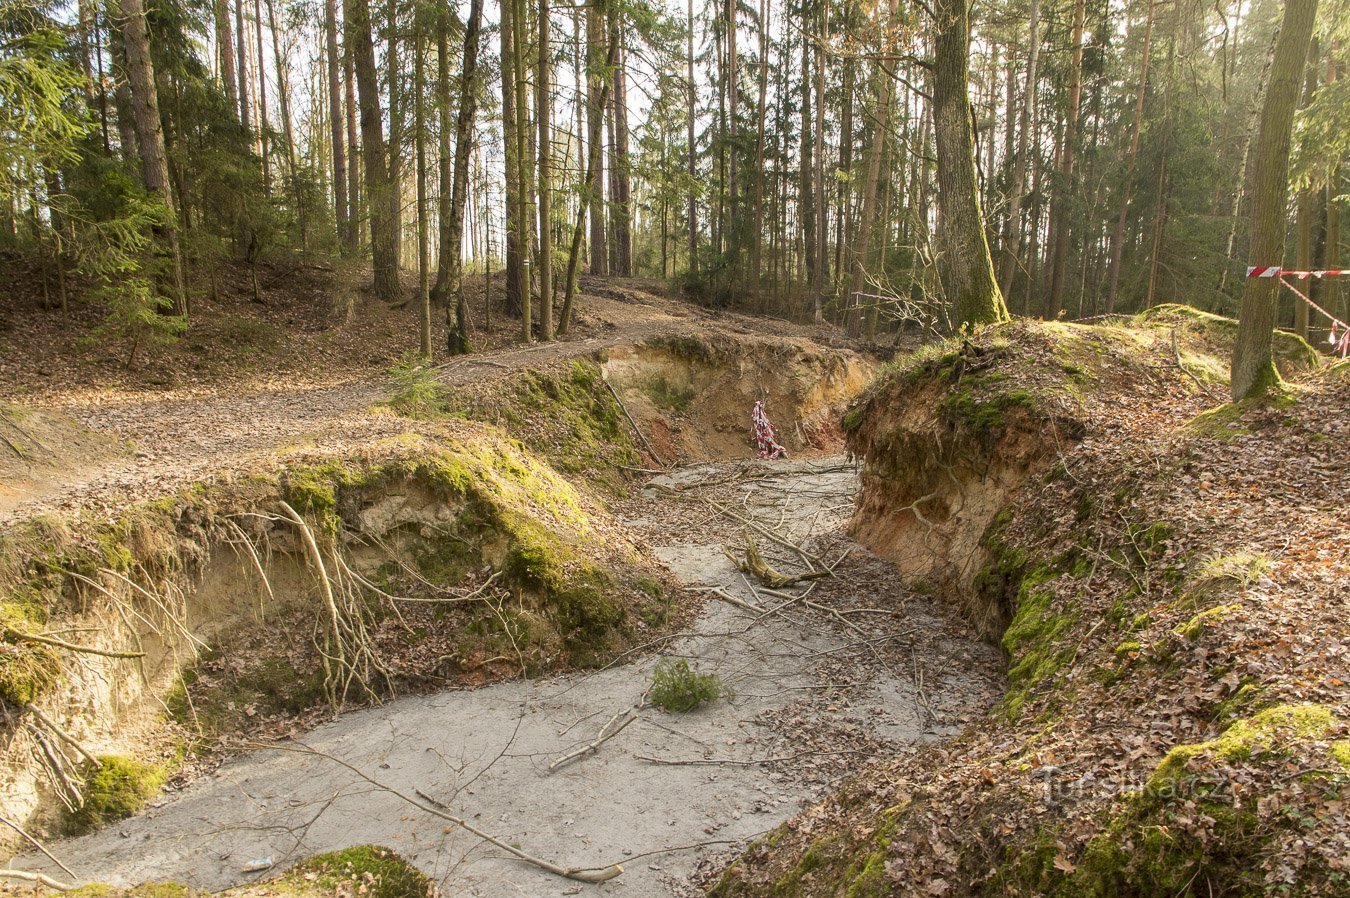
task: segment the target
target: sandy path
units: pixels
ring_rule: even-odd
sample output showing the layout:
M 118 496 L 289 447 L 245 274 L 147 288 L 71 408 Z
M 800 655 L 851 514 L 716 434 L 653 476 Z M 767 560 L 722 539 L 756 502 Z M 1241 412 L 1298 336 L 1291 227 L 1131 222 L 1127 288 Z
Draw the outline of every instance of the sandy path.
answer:
M 552 773 L 549 763 L 591 740 L 611 715 L 640 701 L 657 658 L 594 673 L 406 699 L 345 716 L 306 735 L 305 742 L 404 792 L 420 789 L 504 840 L 557 863 L 584 867 L 623 863 L 627 872 L 608 884 L 581 887 L 520 863 L 367 783 L 324 758 L 271 750 L 246 753 L 140 816 L 92 835 L 51 846 L 66 863 L 88 880 L 122 883 L 171 878 L 213 890 L 263 875 L 242 872 L 253 859 L 271 858 L 279 868 L 312 853 L 370 842 L 398 849 L 443 884 L 446 894 L 484 896 L 593 894 L 643 896 L 688 894 L 687 879 L 702 855 L 772 829 L 814 797 L 840 767 L 823 774 L 806 754 L 859 764 L 881 744 L 893 755 L 916 742 L 952 734 L 958 721 L 925 713 L 912 681 L 865 669 L 865 656 L 847 648 L 857 636 L 790 609 L 764 618 L 722 601 L 710 601 L 691 632 L 667 649 L 731 684 L 737 696 L 682 716 L 650 709 L 594 754 Z M 838 536 L 858 481 L 851 469 L 819 462 L 772 463 L 782 478 L 756 482 L 739 507 L 798 537 Z M 686 583 L 718 585 L 747 602 L 766 601 L 752 593 L 716 543 L 676 539 L 654 553 Z M 956 667 L 940 682 L 927 684 L 952 706 L 989 701 L 997 661 Z M 872 749 L 800 750 L 807 731 L 856 731 Z M 895 625 L 911 630 L 926 620 L 921 606 Z M 984 659 L 987 648 L 970 640 L 961 650 Z M 655 489 L 645 506 L 656 516 L 664 505 Z M 696 762 L 659 765 L 638 756 Z M 934 629 L 931 648 L 951 637 Z M 633 517 L 634 529 L 661 525 Z M 40 866 L 36 858 L 22 858 L 19 866 Z
M 47 468 L 21 491 L 0 492 L 0 524 L 38 513 L 57 511 L 74 516 L 101 516 L 134 501 L 161 495 L 213 475 L 248 469 L 252 463 L 291 443 L 310 442 L 334 449 L 402 432 L 398 419 L 371 413 L 371 407 L 389 393 L 389 382 L 383 371 L 371 371 L 354 378 L 302 381 L 290 376 L 277 382 L 224 389 L 201 387 L 156 393 L 56 395 L 43 400 L 43 407 L 59 410 L 82 425 L 125 443 L 128 451 L 94 459 L 75 458 L 62 470 Z M 633 289 L 599 288 L 607 295 L 587 296 L 573 337 L 565 341 L 514 347 L 462 357 L 440 367 L 440 377 L 449 384 L 463 384 L 563 358 L 589 355 L 605 347 L 633 343 L 658 334 L 699 330 L 801 337 L 822 332 L 776 320 L 733 315 L 713 315 L 704 310 Z

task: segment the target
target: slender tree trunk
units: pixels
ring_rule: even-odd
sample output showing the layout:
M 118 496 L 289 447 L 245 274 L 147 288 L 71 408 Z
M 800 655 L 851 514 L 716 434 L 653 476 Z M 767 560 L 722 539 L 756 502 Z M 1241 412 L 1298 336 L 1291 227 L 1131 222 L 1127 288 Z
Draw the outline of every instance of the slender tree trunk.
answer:
M 502 122 L 505 153 L 506 263 L 506 305 L 510 314 L 519 315 L 525 308 L 528 283 L 525 268 L 525 243 L 524 210 L 521 203 L 522 163 L 517 129 L 524 125 L 517 120 L 516 92 L 517 88 L 514 17 L 516 13 L 514 0 L 504 0 L 501 4 L 500 46 L 502 103 Z
M 373 40 L 367 0 L 344 0 L 347 39 L 351 46 L 360 101 L 360 115 L 366 202 L 369 217 L 375 293 L 384 302 L 394 302 L 399 296 L 397 257 L 398 226 L 390 215 L 392 207 L 386 148 L 382 124 Z
M 1335 159 L 1328 166 L 1324 200 L 1326 212 L 1322 268 L 1330 270 L 1340 269 L 1340 250 L 1341 238 L 1340 215 L 1340 198 L 1344 192 L 1341 176 L 1341 164 L 1339 159 Z M 1343 319 L 1347 317 L 1341 301 L 1344 292 L 1337 278 L 1327 278 L 1325 285 L 1324 299 L 1326 308 Z M 1338 78 L 1337 43 L 1333 41 L 1329 49 L 1325 80 L 1328 86 L 1334 84 Z
M 603 0 L 591 0 L 586 9 L 586 24 L 588 53 L 587 70 L 588 97 L 587 110 L 587 143 L 591 151 L 602 146 L 603 138 L 604 96 L 608 95 L 607 69 L 602 63 L 606 57 L 604 17 L 605 13 Z M 605 221 L 604 186 L 602 164 L 588 167 L 588 190 L 592 197 L 584 203 L 590 208 L 590 235 L 589 246 L 590 274 L 595 275 L 606 275 L 609 269 Z M 566 318 L 559 323 L 559 333 L 565 333 Z
M 388 207 L 386 214 L 392 247 L 393 273 L 396 283 L 402 267 L 403 231 L 403 195 L 402 174 L 405 100 L 401 86 L 401 60 L 398 28 L 400 17 L 398 0 L 388 0 L 386 27 L 386 78 L 388 93 L 389 119 L 387 158 L 388 177 L 385 201 Z
M 1255 266 L 1279 266 L 1282 260 L 1285 234 L 1284 221 L 1288 189 L 1288 171 L 1293 115 L 1298 99 L 1300 82 L 1317 10 L 1317 0 L 1287 0 L 1273 61 L 1269 88 L 1264 102 L 1257 143 L 1253 200 L 1251 207 L 1249 260 Z M 1231 394 L 1235 401 L 1265 392 L 1280 381 L 1272 360 L 1273 330 L 1276 322 L 1279 286 L 1275 278 L 1246 278 L 1231 371 Z
M 697 90 L 694 79 L 694 23 L 693 0 L 687 0 L 687 49 L 686 62 L 687 84 L 687 172 L 689 181 L 687 202 L 688 208 L 688 236 L 689 270 L 691 274 L 698 272 L 698 245 L 697 198 L 696 145 L 695 137 L 696 119 L 696 100 Z
M 887 60 L 885 64 L 879 62 L 873 76 L 877 83 L 875 120 L 872 143 L 868 153 L 868 168 L 863 190 L 862 207 L 851 254 L 851 281 L 846 303 L 846 332 L 851 337 L 860 337 L 862 321 L 861 313 L 862 297 L 866 284 L 866 270 L 873 226 L 876 215 L 877 195 L 886 136 L 889 126 L 891 100 L 894 92 L 894 81 L 891 72 L 895 61 Z M 895 21 L 898 9 L 898 0 L 889 0 L 886 24 Z
M 442 9 L 436 15 L 437 76 L 435 95 L 439 125 L 438 148 L 438 180 L 439 184 L 437 249 L 438 261 L 436 280 L 430 292 L 431 302 L 438 306 L 447 304 L 452 253 L 459 255 L 450 245 L 449 225 L 453 174 L 454 137 L 451 130 L 452 104 L 449 52 L 449 11 Z
M 968 83 L 969 19 L 965 0 L 935 0 L 937 30 L 933 84 L 933 118 L 937 149 L 940 273 L 954 327 L 1006 320 L 1007 311 L 995 277 L 976 183 Z
M 1307 271 L 1313 269 L 1314 249 L 1313 221 L 1319 217 L 1318 202 L 1318 192 L 1311 187 L 1306 187 L 1298 194 L 1296 228 L 1298 269 Z M 1301 107 L 1305 108 L 1311 103 L 1318 87 L 1318 71 L 1319 57 L 1317 37 L 1313 37 L 1310 42 Z M 1294 303 L 1293 325 L 1295 333 L 1304 339 L 1308 339 L 1309 306 L 1297 298 Z M 1314 282 L 1309 281 L 1308 285 L 1310 296 L 1315 288 Z
M 346 149 L 344 145 L 344 116 L 339 71 L 339 52 L 337 22 L 337 0 L 325 0 L 325 36 L 329 113 L 330 137 L 332 153 L 335 221 L 339 239 L 345 247 L 349 245 L 348 229 L 350 228 L 348 202 Z
M 764 312 L 761 293 L 761 275 L 764 209 L 765 145 L 765 132 L 767 101 L 768 38 L 770 7 L 768 0 L 760 0 L 759 43 L 759 68 L 754 183 L 754 229 L 752 237 L 752 252 L 750 278 L 757 309 Z
M 610 40 L 617 46 L 616 57 L 617 63 L 613 70 L 612 106 L 613 126 L 611 213 L 614 236 L 613 274 L 625 277 L 632 276 L 632 246 L 631 165 L 629 155 L 629 134 L 627 100 L 626 43 L 622 4 L 613 4 L 609 9 L 611 28 Z
M 256 52 L 255 65 L 258 94 L 258 133 L 261 144 L 261 153 L 263 169 L 263 188 L 265 194 L 270 195 L 272 182 L 268 108 L 267 100 L 266 71 L 264 61 L 264 48 L 261 0 L 254 0 L 254 28 Z
M 215 34 L 219 55 L 221 80 L 227 101 L 234 112 L 238 115 L 238 92 L 233 37 L 229 17 L 229 0 L 214 0 L 213 7 L 215 19 Z
M 147 189 L 161 200 L 165 209 L 164 221 L 156 230 L 169 262 L 169 274 L 164 286 L 172 301 L 175 312 L 183 316 L 189 312 L 177 228 L 178 218 L 171 184 L 159 107 L 155 74 L 151 54 L 146 16 L 142 0 L 120 0 L 120 16 L 137 140 L 139 146 L 143 178 Z
M 1141 134 L 1144 103 L 1146 95 L 1151 56 L 1151 42 L 1155 9 L 1155 0 L 1149 0 L 1143 37 L 1139 80 L 1136 94 L 1134 116 L 1126 162 L 1126 168 L 1121 190 L 1120 207 L 1110 239 L 1109 284 L 1105 308 L 1107 314 L 1114 313 L 1118 292 L 1120 268 L 1123 253 L 1124 233 L 1130 202 Z
M 550 18 L 548 0 L 540 0 L 537 14 L 538 36 L 538 54 L 535 97 L 538 134 L 538 189 L 539 241 L 538 272 L 540 295 L 540 319 L 539 336 L 542 341 L 551 341 L 554 337 L 553 314 L 553 280 L 551 184 L 551 69 Z
M 429 228 L 427 214 L 429 205 L 427 175 L 425 104 L 422 99 L 426 93 L 425 70 L 424 21 L 425 15 L 419 3 L 414 12 L 413 54 L 414 58 L 414 113 L 416 176 L 416 221 L 418 268 L 419 353 L 426 358 L 431 356 L 431 326 Z
M 1020 241 L 1022 231 L 1021 218 L 1029 159 L 1029 140 L 1031 136 L 1031 121 L 1038 90 L 1038 67 L 1040 43 L 1039 30 L 1040 0 L 1031 0 L 1029 24 L 1028 56 L 1024 102 L 1019 113 L 1019 136 L 1010 189 L 1008 217 L 1004 243 L 1005 252 L 1002 259 L 1001 292 L 1006 296 L 1011 294 L 1013 277 L 1019 263 Z
M 235 0 L 235 16 L 237 51 L 236 57 L 238 74 L 237 81 L 240 120 L 246 132 L 251 132 L 250 88 L 247 68 L 248 48 L 245 23 L 245 5 L 248 0 Z
M 1076 206 L 1078 193 L 1077 186 L 1076 155 L 1081 99 L 1085 0 L 1075 0 L 1072 31 L 1071 81 L 1061 155 L 1061 183 L 1051 202 L 1052 259 L 1051 282 L 1045 314 L 1047 319 L 1056 319 L 1063 308 L 1063 294 L 1066 275 L 1072 212 Z
M 290 104 L 288 79 L 275 14 L 275 0 L 267 0 L 269 23 L 271 29 L 278 90 L 278 98 L 281 110 L 288 169 L 291 183 L 292 199 L 295 205 L 301 236 L 302 246 L 308 248 L 308 223 L 304 199 L 297 162 Z
M 356 159 L 360 148 L 358 124 L 358 105 L 356 95 L 356 80 L 350 33 L 346 27 L 344 14 L 343 62 L 344 66 L 344 101 L 348 155 L 347 165 L 348 227 L 346 247 L 349 254 L 354 255 L 359 251 L 362 237 L 362 213 L 361 168 Z
M 802 253 L 807 289 L 812 292 L 813 320 L 819 323 L 823 317 L 817 270 L 820 263 L 816 238 L 815 176 L 816 133 L 813 119 L 812 96 L 815 88 L 811 71 L 812 55 L 818 55 L 819 49 L 814 52 L 808 40 L 804 37 L 802 43 L 803 76 L 800 81 L 801 97 L 801 112 L 798 208 L 800 221 Z
M 468 336 L 468 313 L 462 282 L 462 224 L 467 191 L 473 128 L 477 99 L 477 71 L 483 0 L 470 0 L 470 10 L 465 32 L 463 61 L 460 73 L 460 92 L 457 112 L 455 152 L 446 240 L 449 266 L 447 277 L 447 349 L 452 356 L 470 351 Z M 488 291 L 485 283 L 485 297 Z

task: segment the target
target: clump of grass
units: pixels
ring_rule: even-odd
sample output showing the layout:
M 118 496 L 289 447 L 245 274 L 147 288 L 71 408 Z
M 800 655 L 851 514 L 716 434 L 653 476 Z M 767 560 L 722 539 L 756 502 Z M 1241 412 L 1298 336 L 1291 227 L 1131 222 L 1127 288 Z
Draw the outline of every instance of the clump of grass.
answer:
M 666 658 L 659 662 L 655 669 L 649 695 L 652 704 L 672 712 L 687 712 L 720 698 L 733 698 L 735 692 L 723 683 L 717 674 L 701 674 L 691 667 L 687 660 Z
M 424 361 L 415 357 L 408 357 L 393 366 L 389 372 L 395 388 L 384 404 L 402 416 L 420 420 L 433 419 L 444 415 L 448 392 Z

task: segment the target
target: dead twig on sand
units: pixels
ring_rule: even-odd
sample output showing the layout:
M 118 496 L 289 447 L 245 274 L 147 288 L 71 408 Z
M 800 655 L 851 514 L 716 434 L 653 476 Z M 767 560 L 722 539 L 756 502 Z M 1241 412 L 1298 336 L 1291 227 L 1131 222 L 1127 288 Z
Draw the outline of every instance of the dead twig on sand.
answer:
M 637 718 L 641 711 L 648 707 L 644 694 L 638 704 L 615 713 L 602 727 L 593 741 L 560 757 L 551 763 L 548 769 L 552 772 L 598 750 L 603 743 L 615 737 Z
M 747 545 L 743 559 L 738 559 L 725 545 L 723 549 L 729 559 L 733 561 L 741 571 L 751 574 L 767 587 L 777 589 L 816 579 L 833 576 L 833 572 L 828 569 L 812 569 L 805 573 L 797 575 L 784 574 L 776 570 L 764 560 L 748 530 L 745 534 Z
M 258 744 L 247 746 L 257 749 L 288 752 L 322 758 L 343 767 L 374 787 L 398 798 L 428 814 L 447 821 L 476 837 L 508 853 L 525 862 L 555 875 L 581 882 L 596 883 L 611 880 L 622 874 L 623 868 L 618 864 L 592 868 L 563 867 L 534 856 L 476 827 L 464 819 L 449 813 L 442 804 L 416 789 L 418 797 L 414 797 L 369 776 L 353 765 L 339 758 L 300 743 L 300 747 Z
M 857 749 L 843 749 L 839 750 L 802 752 L 792 755 L 753 759 L 702 758 L 694 759 L 668 759 L 639 754 L 633 755 L 635 759 L 668 766 L 754 766 L 773 763 L 783 763 L 807 757 L 866 754 L 867 750 Z
M 68 875 L 73 878 L 77 878 L 74 872 L 46 848 L 44 844 L 14 822 L 0 814 L 0 822 L 10 827 L 29 842 Z
M 10 878 L 36 883 L 55 890 L 64 892 L 73 890 L 76 886 L 53 879 L 45 874 L 14 869 L 0 869 L 0 879 Z

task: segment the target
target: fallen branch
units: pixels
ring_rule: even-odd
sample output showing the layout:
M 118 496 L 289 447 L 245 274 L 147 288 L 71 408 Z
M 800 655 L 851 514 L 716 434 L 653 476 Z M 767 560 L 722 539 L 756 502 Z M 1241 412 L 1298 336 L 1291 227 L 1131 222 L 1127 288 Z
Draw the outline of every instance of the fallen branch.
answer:
M 49 716 L 36 706 L 30 703 L 23 707 L 46 727 L 50 732 L 63 742 L 70 746 L 87 761 L 96 766 L 99 764 L 99 760 L 78 741 L 52 720 Z
M 833 576 L 833 572 L 828 569 L 813 569 L 799 575 L 790 575 L 779 572 L 766 562 L 757 547 L 752 536 L 747 531 L 746 536 L 747 546 L 743 560 L 737 560 L 725 546 L 724 551 L 742 572 L 751 574 L 767 587 L 777 589 L 824 577 Z
M 47 849 L 45 845 L 17 824 L 0 814 L 0 822 L 10 827 L 29 842 L 72 878 L 77 878 L 75 873 Z
M 612 880 L 623 873 L 623 867 L 618 864 L 595 868 L 562 867 L 534 856 L 477 828 L 465 820 L 442 810 L 444 806 L 417 790 L 423 800 L 419 800 L 393 787 L 372 778 L 350 763 L 321 751 L 305 746 L 298 748 L 275 745 L 255 744 L 254 748 L 310 755 L 326 759 L 345 768 L 371 785 L 394 796 L 423 811 L 453 824 L 488 843 L 507 852 L 521 860 L 555 875 L 581 882 L 596 883 Z
M 752 766 L 773 763 L 781 763 L 795 760 L 805 757 L 820 757 L 824 756 L 864 754 L 869 752 L 859 749 L 846 749 L 842 750 L 802 752 L 792 755 L 743 760 L 735 759 L 702 758 L 698 759 L 668 759 L 639 754 L 633 755 L 635 759 L 668 766 L 709 766 L 713 765 Z
M 637 718 L 638 714 L 648 706 L 644 699 L 636 705 L 615 713 L 602 727 L 593 741 L 557 759 L 550 764 L 548 770 L 552 772 L 582 757 L 596 752 L 603 743 L 615 737 Z M 621 717 L 623 721 L 617 726 L 613 726 Z
M 767 613 L 767 609 L 741 599 L 726 591 L 724 587 L 718 586 L 695 586 L 691 587 L 683 587 L 684 591 L 699 592 L 708 592 L 733 605 L 755 613 L 762 616 Z
M 633 417 L 629 412 L 619 395 L 610 382 L 602 377 L 602 380 L 618 405 L 636 435 L 652 457 L 663 467 L 668 467 L 667 463 L 661 458 L 644 434 Z
M 828 567 L 819 556 L 807 551 L 799 545 L 774 532 L 756 520 L 742 515 L 725 506 L 709 501 L 709 505 L 721 514 L 738 521 L 745 525 L 754 529 L 766 538 L 795 552 L 811 570 L 824 569 Z
M 46 645 L 78 653 L 83 653 L 118 659 L 132 659 L 145 657 L 145 652 L 137 652 L 106 650 L 93 647 L 74 644 L 52 637 L 26 633 L 10 628 L 4 628 L 3 633 L 3 638 Z
M 73 890 L 76 886 L 53 879 L 45 874 L 14 869 L 0 869 L 0 878 L 9 878 L 38 883 L 49 888 L 64 892 Z

